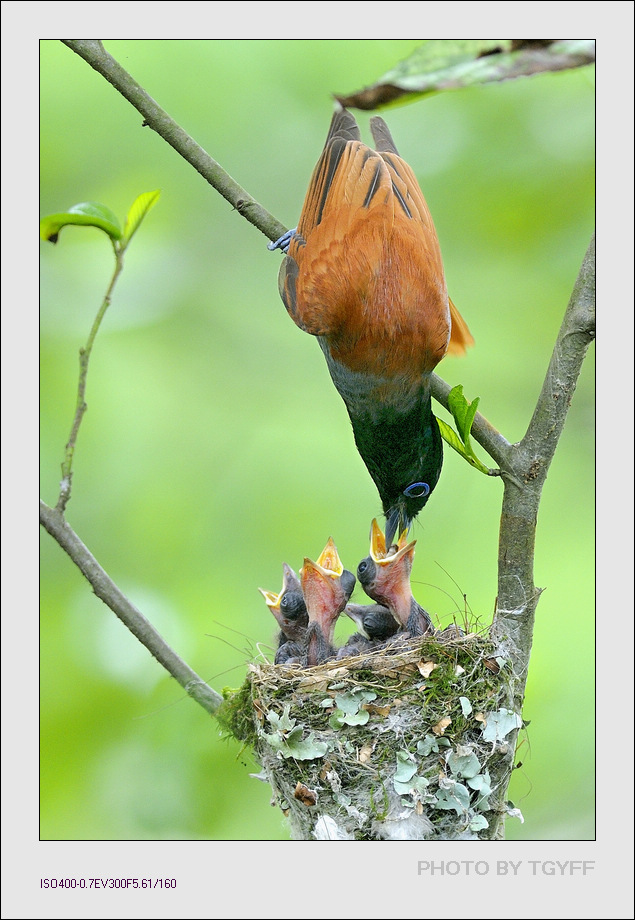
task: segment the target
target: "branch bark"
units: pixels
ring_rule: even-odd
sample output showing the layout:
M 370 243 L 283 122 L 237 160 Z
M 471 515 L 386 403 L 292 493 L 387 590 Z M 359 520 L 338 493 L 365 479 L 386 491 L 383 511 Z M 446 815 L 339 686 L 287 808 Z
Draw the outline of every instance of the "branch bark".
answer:
M 513 710 L 519 714 L 522 710 L 531 651 L 536 607 L 542 590 L 534 585 L 534 557 L 537 515 L 542 491 L 567 415 L 587 350 L 595 335 L 595 239 L 593 235 L 584 259 L 561 326 L 537 404 L 524 438 L 507 452 L 506 468 L 510 476 L 505 477 L 499 539 L 497 604 L 490 634 L 510 663 L 514 677 L 510 685 Z M 511 775 L 516 736 L 517 731 L 510 737 L 507 761 L 498 767 L 503 770 L 498 787 L 504 796 Z M 504 816 L 500 794 L 494 804 L 497 821 L 490 824 L 487 834 L 491 839 L 503 837 Z
M 541 494 L 567 415 L 587 350 L 595 335 L 595 239 L 593 235 L 584 259 L 557 338 L 538 402 L 525 435 L 507 454 L 507 468 L 523 485 L 522 490 L 515 482 L 507 481 L 504 490 L 499 549 L 498 598 L 493 630 L 499 639 L 507 635 L 519 651 L 524 650 L 519 663 L 525 675 L 531 644 L 530 635 L 536 603 L 540 592 L 533 585 L 533 564 L 536 521 Z M 524 693 L 524 679 L 518 690 Z

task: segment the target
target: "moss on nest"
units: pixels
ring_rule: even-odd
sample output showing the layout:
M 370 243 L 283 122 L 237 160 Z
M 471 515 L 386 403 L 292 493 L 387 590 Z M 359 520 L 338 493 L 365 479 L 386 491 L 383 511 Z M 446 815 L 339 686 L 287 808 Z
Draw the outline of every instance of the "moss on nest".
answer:
M 438 636 L 397 642 L 371 653 L 328 662 L 314 668 L 253 663 L 242 688 L 228 696 L 220 714 L 224 729 L 253 747 L 274 792 L 274 801 L 290 819 L 293 836 L 304 838 L 372 839 L 477 838 L 489 829 L 492 808 L 502 810 L 495 791 L 511 768 L 513 744 L 521 718 L 511 710 L 508 668 L 490 638 L 473 634 L 459 637 Z

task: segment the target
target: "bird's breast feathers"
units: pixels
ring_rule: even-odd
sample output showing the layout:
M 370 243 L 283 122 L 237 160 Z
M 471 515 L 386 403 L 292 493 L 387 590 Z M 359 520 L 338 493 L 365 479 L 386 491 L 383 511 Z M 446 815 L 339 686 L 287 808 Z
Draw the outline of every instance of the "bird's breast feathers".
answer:
M 379 421 L 385 410 L 392 409 L 402 415 L 413 411 L 420 405 L 423 385 L 420 374 L 406 374 L 372 373 L 366 368 L 359 370 L 352 369 L 349 365 L 334 358 L 327 339 L 319 336 L 318 340 L 325 356 L 331 377 L 336 388 L 353 416 L 367 416 L 371 420 Z

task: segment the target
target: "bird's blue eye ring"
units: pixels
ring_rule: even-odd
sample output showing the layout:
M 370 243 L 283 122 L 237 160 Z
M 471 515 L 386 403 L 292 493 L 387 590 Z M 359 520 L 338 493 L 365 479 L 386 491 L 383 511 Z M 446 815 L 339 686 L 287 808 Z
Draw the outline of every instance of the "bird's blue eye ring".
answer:
M 425 497 L 430 494 L 430 488 L 428 484 L 424 482 L 411 483 L 406 489 L 403 490 L 403 494 L 408 498 L 418 498 Z

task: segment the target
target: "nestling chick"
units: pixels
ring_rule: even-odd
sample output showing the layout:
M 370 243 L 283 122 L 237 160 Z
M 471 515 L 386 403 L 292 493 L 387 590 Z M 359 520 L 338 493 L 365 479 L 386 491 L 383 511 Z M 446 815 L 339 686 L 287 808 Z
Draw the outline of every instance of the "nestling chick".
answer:
M 401 629 L 407 631 L 411 637 L 431 634 L 435 632 L 432 622 L 428 614 L 416 601 L 411 591 L 410 578 L 416 541 L 407 544 L 407 531 L 402 532 L 396 547 L 387 547 L 384 535 L 374 518 L 371 527 L 370 555 L 360 562 L 357 572 L 357 576 L 366 594 L 379 604 L 387 607 Z
M 335 654 L 333 639 L 335 624 L 351 595 L 355 585 L 355 575 L 344 569 L 332 539 L 330 538 L 316 563 L 306 557 L 301 572 L 301 586 L 308 613 L 308 625 L 304 643 L 303 663 L 310 667 L 321 663 Z

